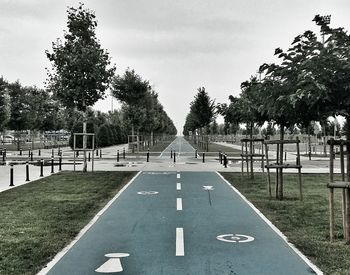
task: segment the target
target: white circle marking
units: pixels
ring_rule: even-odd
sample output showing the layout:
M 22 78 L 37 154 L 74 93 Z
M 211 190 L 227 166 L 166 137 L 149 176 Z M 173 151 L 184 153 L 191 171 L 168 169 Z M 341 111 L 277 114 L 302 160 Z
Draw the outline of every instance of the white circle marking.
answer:
M 249 235 L 235 234 L 224 234 L 216 237 L 219 241 L 235 243 L 244 243 L 254 241 L 254 237 L 248 236 Z

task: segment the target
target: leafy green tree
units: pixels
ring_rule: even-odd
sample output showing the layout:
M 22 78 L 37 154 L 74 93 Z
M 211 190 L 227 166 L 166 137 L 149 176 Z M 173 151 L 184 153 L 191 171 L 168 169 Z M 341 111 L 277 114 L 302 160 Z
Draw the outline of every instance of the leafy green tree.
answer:
M 10 118 L 10 100 L 8 92 L 8 85 L 7 81 L 5 81 L 3 77 L 0 77 L 0 131 L 4 131 L 7 124 Z
M 112 144 L 111 139 L 111 133 L 110 128 L 108 124 L 104 124 L 100 126 L 98 131 L 97 134 L 97 140 L 100 147 L 104 147 L 109 146 Z
M 213 119 L 215 114 L 215 101 L 211 99 L 210 98 L 204 87 L 201 88 L 198 88 L 197 92 L 198 91 L 190 105 L 190 111 L 192 114 L 196 129 L 199 129 L 202 135 L 202 128 L 205 127 L 208 133 L 208 129 L 209 125 Z
M 59 39 L 53 43 L 53 52 L 46 51 L 46 55 L 52 63 L 52 72 L 48 72 L 48 85 L 55 95 L 62 103 L 65 107 L 75 108 L 85 113 L 88 106 L 92 106 L 100 99 L 104 98 L 106 89 L 107 89 L 115 71 L 115 67 L 111 66 L 109 55 L 107 51 L 102 49 L 99 41 L 96 36 L 95 32 L 97 25 L 95 14 L 92 11 L 85 9 L 81 3 L 78 8 L 68 7 L 68 19 L 67 24 L 68 30 L 64 36 L 64 43 Z M 87 119 L 85 114 L 83 122 L 83 133 L 86 133 L 86 123 Z M 87 168 L 86 154 L 84 151 L 84 172 Z M 83 140 L 83 147 L 86 147 L 86 137 Z

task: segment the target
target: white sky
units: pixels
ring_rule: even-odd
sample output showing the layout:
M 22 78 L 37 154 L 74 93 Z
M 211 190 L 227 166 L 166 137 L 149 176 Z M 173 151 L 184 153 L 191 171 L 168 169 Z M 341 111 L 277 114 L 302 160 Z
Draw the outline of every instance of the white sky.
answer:
M 97 35 L 101 42 L 103 48 L 108 49 L 120 75 L 128 67 L 132 68 L 145 79 L 150 80 L 159 95 L 159 99 L 181 134 L 185 118 L 198 87 L 205 87 L 210 96 L 220 103 L 227 102 L 230 94 L 239 95 L 240 84 L 256 73 L 259 66 L 263 63 L 275 62 L 274 49 L 278 47 L 287 49 L 295 36 L 309 29 L 318 32 L 317 28 L 312 20 L 316 14 L 332 15 L 331 26 L 350 29 L 350 0 L 344 0 L 214 0 L 85 0 L 85 7 L 95 11 L 98 21 Z M 45 55 L 45 50 L 52 50 L 51 43 L 58 38 L 62 38 L 67 19 L 66 6 L 78 6 L 79 1 L 35 0 L 0 0 L 0 74 L 10 81 L 20 80 L 21 84 L 42 87 L 46 77 L 45 67 L 50 66 Z M 95 108 L 104 111 L 111 110 L 111 97 L 96 104 Z M 116 100 L 113 106 L 117 106 Z

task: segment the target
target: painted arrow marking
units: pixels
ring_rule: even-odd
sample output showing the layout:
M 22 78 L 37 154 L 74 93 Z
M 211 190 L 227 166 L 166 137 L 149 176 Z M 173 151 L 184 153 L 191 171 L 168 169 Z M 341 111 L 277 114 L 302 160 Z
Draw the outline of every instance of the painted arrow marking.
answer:
M 120 258 L 131 256 L 127 253 L 110 253 L 105 255 L 106 257 L 110 258 L 103 264 L 98 268 L 94 271 L 100 273 L 111 273 L 122 272 L 123 270 L 123 268 L 121 264 Z
M 208 191 L 206 190 L 210 191 L 214 190 L 214 187 L 212 186 L 203 186 L 203 190 L 205 190 Z

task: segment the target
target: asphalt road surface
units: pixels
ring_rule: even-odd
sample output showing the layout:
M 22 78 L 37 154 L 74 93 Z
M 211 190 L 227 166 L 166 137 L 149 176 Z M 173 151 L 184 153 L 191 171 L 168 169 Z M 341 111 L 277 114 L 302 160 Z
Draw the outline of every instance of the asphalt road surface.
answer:
M 96 270 L 109 261 L 111 268 L 106 267 L 100 274 L 106 273 L 163 275 L 180 274 L 294 274 L 310 274 L 312 270 L 253 210 L 250 206 L 221 179 L 215 172 L 142 172 L 86 233 L 51 270 L 48 274 L 99 274 Z M 130 256 L 119 258 L 108 258 L 104 255 L 110 253 L 128 253 Z
M 211 274 L 226 275 L 243 274 L 294 275 L 311 274 L 316 273 L 300 255 L 296 253 L 278 233 L 216 172 L 170 172 L 141 172 L 89 229 L 53 267 L 47 274 L 86 275 L 90 274 L 165 275 L 207 275 Z M 195 151 L 185 140 L 178 138 L 166 150 L 161 157 L 169 156 L 170 150 L 174 149 L 182 158 Z

